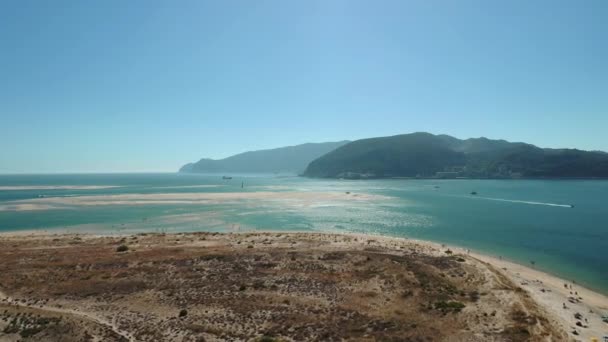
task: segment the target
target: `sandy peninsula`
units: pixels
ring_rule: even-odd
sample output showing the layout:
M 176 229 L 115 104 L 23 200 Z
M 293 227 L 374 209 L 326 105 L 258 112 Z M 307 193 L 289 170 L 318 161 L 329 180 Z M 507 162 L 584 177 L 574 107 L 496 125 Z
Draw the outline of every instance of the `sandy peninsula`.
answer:
M 590 337 L 600 337 L 608 331 L 608 324 L 601 322 L 600 315 L 608 309 L 608 298 L 538 271 L 497 259 L 427 242 L 378 236 L 310 233 L 245 232 L 229 233 L 142 234 L 123 236 L 99 236 L 91 234 L 0 234 L 0 341 L 377 341 L 589 341 Z

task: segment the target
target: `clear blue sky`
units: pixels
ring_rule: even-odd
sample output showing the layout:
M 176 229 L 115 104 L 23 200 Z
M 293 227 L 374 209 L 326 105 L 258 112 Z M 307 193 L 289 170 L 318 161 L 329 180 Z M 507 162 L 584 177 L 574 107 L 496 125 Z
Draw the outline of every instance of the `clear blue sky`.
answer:
M 251 1 L 247 0 L 141 1 L 110 0 L 86 1 L 36 1 L 6 0 L 0 2 L 0 172 L 173 171 L 183 164 L 204 157 L 224 157 L 242 151 L 303 143 L 354 139 L 420 131 L 450 134 L 460 138 L 485 136 L 532 143 L 545 147 L 567 147 L 608 150 L 608 1 L 515 0 L 511 1 L 356 1 Z

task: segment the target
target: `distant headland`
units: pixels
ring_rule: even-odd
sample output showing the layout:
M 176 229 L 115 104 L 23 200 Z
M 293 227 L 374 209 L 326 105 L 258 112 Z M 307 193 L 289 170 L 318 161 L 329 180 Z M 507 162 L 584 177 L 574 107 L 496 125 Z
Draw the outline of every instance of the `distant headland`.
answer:
M 337 142 L 311 143 L 265 150 L 249 151 L 218 160 L 204 158 L 196 162 L 187 164 L 181 167 L 179 172 L 186 173 L 288 173 L 299 174 L 303 172 L 311 161 L 326 154 L 349 142 L 347 141 L 341 141 Z

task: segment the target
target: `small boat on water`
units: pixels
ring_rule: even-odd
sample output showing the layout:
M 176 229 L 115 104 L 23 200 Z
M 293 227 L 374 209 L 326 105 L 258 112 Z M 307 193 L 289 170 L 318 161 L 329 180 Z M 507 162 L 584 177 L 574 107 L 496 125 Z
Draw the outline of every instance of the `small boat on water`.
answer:
M 572 204 L 570 204 L 570 208 L 574 208 L 575 206 Z
M 475 191 L 473 191 L 469 194 L 473 195 L 477 195 L 477 192 Z
M 222 179 L 226 180 L 230 180 L 233 178 L 229 176 L 223 176 Z

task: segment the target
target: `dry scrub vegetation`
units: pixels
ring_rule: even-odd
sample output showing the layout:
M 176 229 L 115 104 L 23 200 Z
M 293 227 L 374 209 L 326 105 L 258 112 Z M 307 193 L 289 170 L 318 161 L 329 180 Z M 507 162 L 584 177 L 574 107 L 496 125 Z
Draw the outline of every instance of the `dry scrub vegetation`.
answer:
M 238 234 L 191 233 L 170 235 L 147 234 L 119 237 L 106 237 L 65 235 L 0 237 L 0 290 L 5 297 L 0 301 L 0 341 L 45 341 L 308 341 L 546 341 L 567 339 L 562 331 L 552 326 L 541 311 L 524 292 L 491 267 L 467 256 L 456 255 L 404 240 L 365 236 L 295 233 L 242 233 Z

